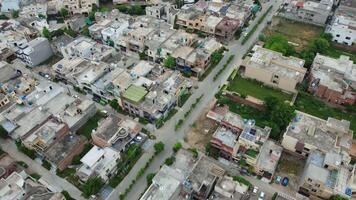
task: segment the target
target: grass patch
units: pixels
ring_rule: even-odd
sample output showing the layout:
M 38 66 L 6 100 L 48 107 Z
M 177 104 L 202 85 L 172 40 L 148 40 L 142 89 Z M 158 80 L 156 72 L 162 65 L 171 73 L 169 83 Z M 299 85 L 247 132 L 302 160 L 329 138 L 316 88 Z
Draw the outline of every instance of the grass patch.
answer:
M 87 139 L 91 139 L 91 136 L 92 130 L 97 128 L 98 127 L 98 123 L 103 117 L 104 119 L 104 114 L 99 111 L 97 111 L 95 115 L 88 120 L 77 132 L 78 135 L 82 135 L 86 137 Z
M 300 167 L 300 163 L 292 161 L 293 160 L 287 160 L 281 159 L 278 164 L 277 169 L 278 167 L 278 171 L 290 174 L 294 174 L 295 175 L 299 174 L 299 170 L 301 166 Z
M 331 44 L 331 48 L 328 49 L 325 54 L 327 56 L 338 59 L 341 55 L 345 55 L 350 57 L 351 60 L 355 63 L 356 63 L 356 53 L 341 49 L 336 47 Z
M 249 149 L 244 153 L 247 155 L 251 157 L 256 158 L 259 152 L 253 149 Z
M 238 93 L 242 96 L 246 96 L 248 95 L 252 96 L 261 100 L 264 100 L 266 97 L 271 96 L 275 97 L 281 101 L 283 102 L 287 100 L 288 101 L 292 100 L 292 96 L 276 89 L 266 86 L 259 82 L 255 80 L 247 79 L 245 79 L 240 76 L 235 76 L 235 78 L 234 79 L 230 81 L 228 88 L 229 91 L 233 91 Z
M 64 178 L 74 175 L 76 171 L 76 169 L 72 168 L 67 168 L 61 171 L 57 169 L 56 174 L 57 175 L 62 178 Z
M 250 188 L 252 188 L 252 184 L 247 180 L 241 176 L 233 176 L 233 180 L 245 185 L 249 187 Z
M 309 94 L 304 92 L 300 92 L 295 103 L 295 105 L 296 109 L 301 111 L 318 117 L 323 119 L 327 119 L 328 117 L 332 117 L 338 119 L 343 119 L 347 120 L 351 122 L 350 129 L 354 131 L 354 139 L 356 135 L 356 116 L 351 113 L 344 112 L 338 109 L 330 107 L 328 105 Z

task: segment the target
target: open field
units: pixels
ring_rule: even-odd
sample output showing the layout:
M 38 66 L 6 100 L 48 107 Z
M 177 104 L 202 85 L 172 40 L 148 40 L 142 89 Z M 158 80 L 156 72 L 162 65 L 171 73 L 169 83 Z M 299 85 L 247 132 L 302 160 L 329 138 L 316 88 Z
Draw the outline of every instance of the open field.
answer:
M 236 92 L 243 96 L 249 95 L 259 99 L 263 101 L 266 97 L 271 96 L 275 97 L 281 101 L 283 102 L 285 101 L 289 101 L 292 99 L 292 95 L 283 92 L 266 86 L 256 81 L 248 79 L 245 79 L 240 76 L 234 76 L 236 77 L 232 80 L 231 80 L 229 84 L 228 89 L 230 91 Z
M 316 26 L 290 20 L 279 17 L 274 17 L 270 26 L 267 26 L 263 32 L 267 37 L 272 35 L 279 34 L 283 35 L 287 37 L 288 41 L 292 42 L 298 45 L 296 48 L 297 51 L 301 51 L 312 39 L 316 38 L 323 32 L 323 28 Z

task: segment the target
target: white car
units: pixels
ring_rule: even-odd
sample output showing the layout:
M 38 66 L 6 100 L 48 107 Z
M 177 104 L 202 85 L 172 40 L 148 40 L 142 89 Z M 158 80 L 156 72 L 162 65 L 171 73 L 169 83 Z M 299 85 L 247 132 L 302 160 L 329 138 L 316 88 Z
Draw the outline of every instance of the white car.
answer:
M 263 200 L 265 196 L 265 193 L 261 191 L 260 195 L 259 200 Z
M 253 190 L 253 194 L 257 194 L 258 190 L 258 187 L 256 186 L 254 186 Z

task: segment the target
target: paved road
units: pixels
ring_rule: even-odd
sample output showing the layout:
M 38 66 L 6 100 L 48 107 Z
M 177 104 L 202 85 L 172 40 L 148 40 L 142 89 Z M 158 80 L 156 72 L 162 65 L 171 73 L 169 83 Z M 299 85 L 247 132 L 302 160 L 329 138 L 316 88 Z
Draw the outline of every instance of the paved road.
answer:
M 0 139 L 1 147 L 3 150 L 7 152 L 10 156 L 19 161 L 22 161 L 26 163 L 32 171 L 36 173 L 41 175 L 41 180 L 42 178 L 45 182 L 50 184 L 57 192 L 62 192 L 60 191 L 64 190 L 68 191 L 71 196 L 77 200 L 84 200 L 84 199 L 81 195 L 81 191 L 80 191 L 74 186 L 70 183 L 54 174 L 53 174 L 49 171 L 41 166 L 41 164 L 40 164 L 29 158 L 29 157 L 18 151 L 16 146 L 13 141 L 9 139 L 7 140 Z
M 144 176 L 137 180 L 132 189 L 128 194 L 126 198 L 132 200 L 139 199 L 141 195 L 145 190 L 147 186 L 146 180 L 145 178 L 148 173 L 157 172 L 164 161 L 168 157 L 172 154 L 172 146 L 178 141 L 182 141 L 184 137 L 189 130 L 192 123 L 199 117 L 200 113 L 204 110 L 205 106 L 209 104 L 214 97 L 214 94 L 219 90 L 219 86 L 223 84 L 231 73 L 241 62 L 243 54 L 248 51 L 251 46 L 256 42 L 259 34 L 267 24 L 267 20 L 271 18 L 278 8 L 281 3 L 281 0 L 269 2 L 259 14 L 255 21 L 251 23 L 250 28 L 254 26 L 259 17 L 265 12 L 269 5 L 274 4 L 274 7 L 262 24 L 258 28 L 248 42 L 241 46 L 241 40 L 232 42 L 229 46 L 229 50 L 219 64 L 204 81 L 198 83 L 199 87 L 192 95 L 185 104 L 174 117 L 173 119 L 169 121 L 160 129 L 155 131 L 154 133 L 157 137 L 157 141 L 161 141 L 165 143 L 165 151 L 163 152 L 152 161 Z M 117 200 L 120 194 L 122 194 L 135 178 L 137 173 L 153 154 L 153 147 L 149 151 L 142 155 L 138 162 L 124 179 L 111 194 L 108 199 L 111 200 Z M 185 121 L 181 129 L 177 131 L 173 130 L 177 121 L 182 118 L 184 114 L 202 93 L 204 96 L 201 101 L 192 112 L 190 116 Z M 230 55 L 235 55 L 234 59 L 228 67 L 218 78 L 214 83 L 213 78 L 226 61 Z

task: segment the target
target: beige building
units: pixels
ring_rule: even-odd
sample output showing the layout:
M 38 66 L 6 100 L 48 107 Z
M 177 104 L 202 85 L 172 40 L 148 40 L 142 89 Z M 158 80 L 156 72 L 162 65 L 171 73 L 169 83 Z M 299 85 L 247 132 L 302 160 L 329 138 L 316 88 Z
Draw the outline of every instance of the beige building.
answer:
M 299 111 L 296 111 L 296 116 L 287 128 L 286 132 L 284 133 L 282 141 L 282 146 L 286 149 L 290 151 L 298 153 L 307 157 L 312 151 L 317 150 L 326 153 L 333 151 L 336 152 L 343 152 L 348 153 L 352 145 L 353 132 L 350 128 L 350 122 L 345 120 L 340 120 L 330 117 L 326 120 L 321 119 Z M 350 156 L 345 157 L 345 161 L 350 162 Z
M 61 8 L 64 8 L 68 10 L 70 14 L 89 14 L 89 11 L 90 13 L 92 9 L 92 5 L 95 4 L 98 6 L 99 6 L 99 0 L 57 0 L 57 8 L 58 12 Z
M 303 67 L 305 62 L 304 60 L 294 57 L 290 56 L 290 57 L 283 56 L 281 53 L 266 49 L 261 46 L 256 45 L 253 49 L 253 53 L 251 56 L 247 56 L 243 61 L 242 66 L 241 64 L 242 69 L 245 69 L 244 76 L 248 78 L 255 79 L 267 85 L 278 88 L 284 91 L 289 92 L 295 93 L 297 84 L 302 82 L 306 72 L 306 68 Z

